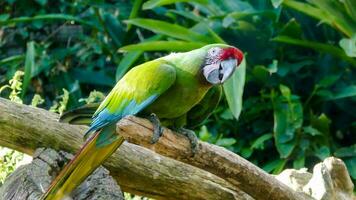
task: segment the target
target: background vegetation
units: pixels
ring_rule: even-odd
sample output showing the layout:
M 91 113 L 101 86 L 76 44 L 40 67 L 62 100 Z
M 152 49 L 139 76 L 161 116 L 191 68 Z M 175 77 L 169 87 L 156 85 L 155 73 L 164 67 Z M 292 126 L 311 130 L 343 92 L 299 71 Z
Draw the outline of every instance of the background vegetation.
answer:
M 351 176 L 356 179 L 356 23 L 356 3 L 352 0 L 310 0 L 306 1 L 284 0 L 261 1 L 257 0 L 148 0 L 119 0 L 115 1 L 91 0 L 60 0 L 56 1 L 40 0 L 2 0 L 0 4 L 0 73 L 1 97 L 8 97 L 14 101 L 41 107 L 60 113 L 90 101 L 99 99 L 110 90 L 116 81 L 122 77 L 125 72 L 135 65 L 161 56 L 173 51 L 187 51 L 209 43 L 224 42 L 238 47 L 246 53 L 246 68 L 240 72 L 236 81 L 235 93 L 231 96 L 227 95 L 232 112 L 228 109 L 228 104 L 224 99 L 212 116 L 200 127 L 196 130 L 201 139 L 227 148 L 246 158 L 270 173 L 277 173 L 286 168 L 295 168 L 310 167 L 321 160 L 332 155 L 342 158 L 347 165 Z M 244 83 L 243 103 L 238 99 Z M 243 104 L 240 116 L 241 103 Z

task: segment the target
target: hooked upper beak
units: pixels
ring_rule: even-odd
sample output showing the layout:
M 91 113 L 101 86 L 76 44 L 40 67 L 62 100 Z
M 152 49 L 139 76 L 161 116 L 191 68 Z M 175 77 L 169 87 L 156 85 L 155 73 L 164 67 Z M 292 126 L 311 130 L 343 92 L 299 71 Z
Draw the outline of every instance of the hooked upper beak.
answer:
M 215 63 L 210 65 L 205 66 L 203 69 L 203 73 L 207 81 L 212 84 L 220 84 L 224 83 L 227 79 L 231 77 L 231 76 L 235 70 L 238 64 L 238 62 L 236 59 L 230 58 L 231 59 L 224 60 L 220 62 Z

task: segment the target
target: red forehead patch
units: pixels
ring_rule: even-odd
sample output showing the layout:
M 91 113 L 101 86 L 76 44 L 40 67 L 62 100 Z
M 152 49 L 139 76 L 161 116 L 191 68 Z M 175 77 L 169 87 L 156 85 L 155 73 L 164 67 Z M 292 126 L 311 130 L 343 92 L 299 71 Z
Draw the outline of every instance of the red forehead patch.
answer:
M 236 48 L 232 47 L 224 49 L 223 50 L 223 51 L 220 57 L 221 60 L 225 60 L 230 58 L 234 58 L 238 60 L 239 63 L 241 63 L 243 59 L 243 55 L 242 51 Z

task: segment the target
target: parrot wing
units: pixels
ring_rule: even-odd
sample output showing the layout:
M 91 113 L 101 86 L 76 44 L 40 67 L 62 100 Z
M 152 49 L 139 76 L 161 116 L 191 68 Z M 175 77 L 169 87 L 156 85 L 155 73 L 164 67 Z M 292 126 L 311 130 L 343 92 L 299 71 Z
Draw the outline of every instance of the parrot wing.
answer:
M 135 115 L 149 105 L 168 89 L 172 86 L 176 78 L 176 72 L 174 67 L 166 61 L 160 60 L 153 60 L 155 61 L 148 62 L 138 66 L 129 71 L 116 85 L 100 105 L 93 116 L 93 120 L 87 133 L 97 130 L 105 126 L 115 123 L 122 118 L 128 115 Z
M 222 87 L 219 85 L 212 87 L 205 95 L 201 101 L 190 110 L 187 114 L 187 127 L 192 129 L 200 125 L 204 120 L 210 116 L 217 106 L 221 98 L 222 91 Z

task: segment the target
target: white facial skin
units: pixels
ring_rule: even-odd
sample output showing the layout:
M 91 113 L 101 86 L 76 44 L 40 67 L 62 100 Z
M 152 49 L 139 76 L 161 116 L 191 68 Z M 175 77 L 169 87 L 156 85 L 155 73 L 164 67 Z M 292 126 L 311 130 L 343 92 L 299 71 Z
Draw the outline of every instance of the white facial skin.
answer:
M 238 63 L 237 59 L 233 58 L 229 58 L 224 60 L 220 60 L 220 56 L 223 52 L 223 48 L 217 47 L 212 47 L 208 52 L 206 63 L 206 64 L 203 68 L 203 74 L 207 81 L 212 84 L 214 85 L 223 83 L 232 75 L 239 63 Z

